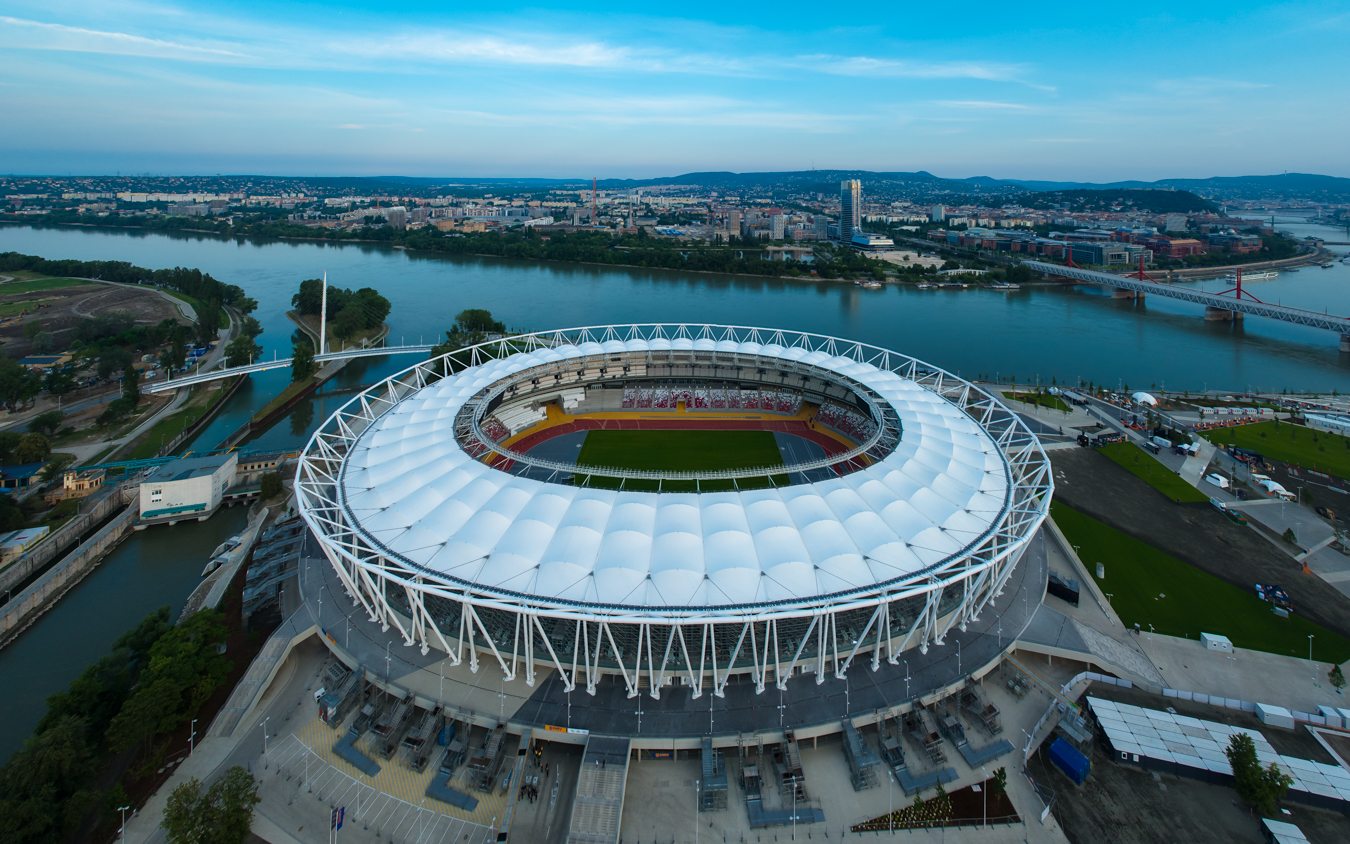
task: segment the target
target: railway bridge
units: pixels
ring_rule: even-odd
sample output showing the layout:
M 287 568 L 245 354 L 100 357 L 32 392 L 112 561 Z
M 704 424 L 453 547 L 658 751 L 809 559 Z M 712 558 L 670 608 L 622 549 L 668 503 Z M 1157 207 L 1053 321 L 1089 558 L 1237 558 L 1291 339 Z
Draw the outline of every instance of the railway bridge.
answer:
M 1266 303 L 1243 291 L 1240 285 L 1225 293 L 1210 293 L 1179 285 L 1163 283 L 1148 279 L 1143 273 L 1127 276 L 1038 261 L 1021 261 L 1022 265 L 1044 274 L 1111 288 L 1121 295 L 1136 298 L 1146 295 L 1154 295 L 1191 302 L 1205 307 L 1205 318 L 1213 320 L 1242 319 L 1246 314 L 1334 332 L 1339 336 L 1340 351 L 1350 353 L 1350 317 Z

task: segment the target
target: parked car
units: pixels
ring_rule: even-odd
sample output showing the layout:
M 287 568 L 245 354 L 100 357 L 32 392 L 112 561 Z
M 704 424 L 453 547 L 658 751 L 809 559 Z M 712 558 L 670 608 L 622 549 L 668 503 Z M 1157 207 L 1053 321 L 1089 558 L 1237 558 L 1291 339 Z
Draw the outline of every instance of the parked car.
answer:
M 1314 508 L 1318 515 L 1328 520 L 1333 521 L 1336 519 L 1336 513 L 1334 509 L 1319 505 Z

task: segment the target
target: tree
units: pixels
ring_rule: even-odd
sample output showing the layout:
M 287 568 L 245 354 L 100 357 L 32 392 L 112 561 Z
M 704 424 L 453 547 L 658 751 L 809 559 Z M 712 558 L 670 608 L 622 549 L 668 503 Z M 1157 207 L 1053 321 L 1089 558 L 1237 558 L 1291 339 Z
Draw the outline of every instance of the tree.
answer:
M 233 766 L 215 783 L 204 791 L 202 782 L 193 778 L 174 789 L 167 801 L 162 826 L 171 844 L 239 844 L 248 838 L 255 807 L 260 801 L 257 785 L 252 775 L 240 766 Z
M 133 407 L 137 406 L 140 400 L 139 381 L 139 374 L 129 362 L 123 370 L 122 383 L 122 397 L 127 403 Z
M 494 318 L 489 310 L 483 309 L 465 309 L 456 316 L 455 330 L 464 333 L 505 333 L 505 325 Z
M 262 351 L 260 346 L 255 342 L 254 337 L 247 334 L 240 334 L 227 345 L 225 352 L 230 366 L 242 366 L 250 364 Z
M 293 382 L 305 381 L 313 376 L 318 367 L 314 357 L 314 348 L 307 338 L 298 338 L 294 341 L 291 372 Z
M 55 367 L 48 370 L 43 380 L 43 387 L 50 395 L 61 396 L 72 391 L 75 387 L 75 380 L 73 375 L 64 368 Z
M 64 418 L 63 413 L 56 408 L 42 413 L 30 420 L 28 426 L 30 431 L 49 436 L 53 435 L 59 429 Z
M 1329 681 L 1338 691 L 1343 689 L 1346 685 L 1346 679 L 1340 665 L 1337 664 L 1332 666 L 1328 676 Z
M 1231 737 L 1226 753 L 1234 774 L 1236 789 L 1241 799 L 1264 817 L 1274 817 L 1285 794 L 1293 783 L 1292 778 L 1286 774 L 1272 761 L 1265 769 L 1260 766 L 1253 741 L 1246 733 L 1236 733 Z
M 41 386 L 41 379 L 34 373 L 30 372 L 12 358 L 0 356 L 0 402 L 8 409 L 12 411 L 27 403 L 38 394 Z
M 272 499 L 279 495 L 283 489 L 283 482 L 280 474 L 276 472 L 269 472 L 262 475 L 260 482 L 260 498 L 265 501 Z
M 45 461 L 51 455 L 51 444 L 47 437 L 40 433 L 30 432 L 21 435 L 13 453 L 14 459 L 22 463 L 33 463 Z

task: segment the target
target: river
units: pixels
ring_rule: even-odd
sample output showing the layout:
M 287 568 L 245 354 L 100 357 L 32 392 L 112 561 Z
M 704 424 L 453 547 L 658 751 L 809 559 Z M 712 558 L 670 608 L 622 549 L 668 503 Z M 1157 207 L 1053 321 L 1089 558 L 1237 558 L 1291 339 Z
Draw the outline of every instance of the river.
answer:
M 83 229 L 0 226 L 0 249 L 55 258 L 126 260 L 146 267 L 193 266 L 243 288 L 258 301 L 264 355 L 289 356 L 293 326 L 284 314 L 300 281 L 327 272 L 332 285 L 376 288 L 392 301 L 390 343 L 435 341 L 462 308 L 485 307 L 513 328 L 536 329 L 617 322 L 719 322 L 799 329 L 852 338 L 896 349 L 968 376 L 1067 384 L 1083 379 L 1110 385 L 1174 389 L 1350 390 L 1350 356 L 1339 353 L 1331 333 L 1253 318 L 1239 324 L 1205 323 L 1197 306 L 1153 297 L 1140 306 L 1089 287 L 1035 286 L 1008 293 L 977 289 L 921 291 L 906 285 L 871 291 L 836 283 L 421 255 L 387 247 L 293 242 L 241 242 L 214 238 Z M 47 696 L 63 688 L 117 636 L 158 605 L 181 607 L 213 545 L 239 529 L 243 511 L 226 511 L 206 522 L 138 532 L 17 642 L 0 652 L 0 685 L 11 689 L 0 733 L 0 759 L 8 758 L 39 719 Z M 407 357 L 355 361 L 253 444 L 266 448 L 298 448 L 312 429 L 359 388 L 415 362 Z M 1350 264 L 1337 263 L 1333 269 L 1307 268 L 1249 286 L 1260 298 L 1310 309 L 1350 313 Z M 290 373 L 280 370 L 252 376 L 197 439 L 195 448 L 211 449 L 286 385 Z M 1293 233 L 1345 240 L 1340 231 L 1289 218 L 1279 222 Z

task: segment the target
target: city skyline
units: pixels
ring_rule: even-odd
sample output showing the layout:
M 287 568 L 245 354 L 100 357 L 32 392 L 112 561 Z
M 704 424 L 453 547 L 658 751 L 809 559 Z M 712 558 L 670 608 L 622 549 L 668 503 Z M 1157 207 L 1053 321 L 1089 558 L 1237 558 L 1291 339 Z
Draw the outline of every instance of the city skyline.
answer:
M 642 178 L 705 170 L 926 170 L 942 175 L 1103 181 L 1298 171 L 1350 176 L 1343 140 L 1350 118 L 1331 106 L 1348 65 L 1343 46 L 1350 33 L 1350 4 L 1197 4 L 1179 15 L 1077 7 L 895 10 L 856 3 L 845 20 L 826 8 L 684 3 L 678 17 L 638 16 L 615 4 L 595 1 L 585 12 L 539 9 L 479 14 L 402 4 L 372 12 L 354 4 L 240 3 L 227 18 L 195 0 L 177 4 L 10 1 L 0 15 L 0 43 L 15 58 L 0 73 L 0 100 L 14 129 L 0 140 L 0 159 L 9 173 L 90 174 L 111 172 L 563 177 L 587 174 Z

